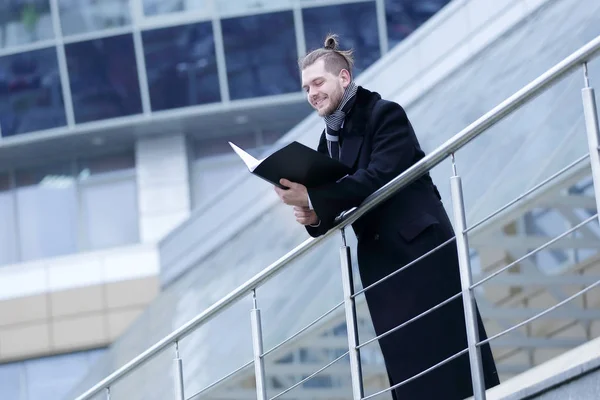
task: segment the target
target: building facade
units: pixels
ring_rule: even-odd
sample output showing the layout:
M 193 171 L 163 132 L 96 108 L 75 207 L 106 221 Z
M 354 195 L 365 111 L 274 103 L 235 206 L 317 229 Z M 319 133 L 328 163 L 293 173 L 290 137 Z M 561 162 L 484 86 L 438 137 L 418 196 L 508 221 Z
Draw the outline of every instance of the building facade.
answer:
M 8 0 L 0 3 L 0 228 L 0 397 L 20 400 L 61 399 L 101 352 L 139 315 L 158 292 L 159 261 L 155 243 L 197 209 L 208 194 L 220 189 L 231 175 L 244 169 L 229 152 L 228 139 L 254 152 L 270 145 L 311 112 L 300 89 L 297 59 L 308 50 L 320 46 L 326 33 L 338 32 L 343 48 L 354 48 L 358 61 L 355 74 L 362 72 L 444 6 L 448 0 L 370 0 L 366 1 L 304 0 L 110 0 L 99 2 L 64 0 Z

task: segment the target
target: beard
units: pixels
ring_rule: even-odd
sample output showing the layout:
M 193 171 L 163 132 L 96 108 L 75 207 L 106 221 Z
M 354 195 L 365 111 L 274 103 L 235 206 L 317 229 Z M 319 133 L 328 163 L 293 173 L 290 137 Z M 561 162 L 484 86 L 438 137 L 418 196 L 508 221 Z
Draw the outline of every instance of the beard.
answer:
M 339 85 L 334 92 L 329 95 L 330 104 L 325 108 L 319 112 L 319 116 L 323 117 L 331 115 L 338 107 L 342 100 L 344 91 L 341 85 Z

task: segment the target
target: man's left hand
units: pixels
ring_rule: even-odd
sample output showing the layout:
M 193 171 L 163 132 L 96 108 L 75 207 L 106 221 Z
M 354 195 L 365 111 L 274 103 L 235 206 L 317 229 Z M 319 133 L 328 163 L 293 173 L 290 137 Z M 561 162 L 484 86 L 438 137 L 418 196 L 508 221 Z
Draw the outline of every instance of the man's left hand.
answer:
M 308 194 L 307 190 L 305 186 L 301 184 L 292 182 L 286 179 L 281 179 L 280 184 L 288 188 L 287 190 L 275 186 L 275 191 L 283 202 L 288 205 L 297 207 L 308 208 L 309 205 L 308 200 Z

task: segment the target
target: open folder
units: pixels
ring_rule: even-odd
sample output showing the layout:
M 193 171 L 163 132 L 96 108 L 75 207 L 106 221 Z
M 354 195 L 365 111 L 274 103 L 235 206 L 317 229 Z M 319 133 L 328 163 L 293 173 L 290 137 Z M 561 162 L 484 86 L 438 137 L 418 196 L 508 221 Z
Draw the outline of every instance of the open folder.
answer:
M 228 143 L 244 162 L 251 173 L 281 188 L 285 188 L 278 182 L 283 178 L 310 188 L 337 181 L 350 173 L 351 169 L 344 164 L 295 141 L 260 160 L 255 158 L 231 142 Z

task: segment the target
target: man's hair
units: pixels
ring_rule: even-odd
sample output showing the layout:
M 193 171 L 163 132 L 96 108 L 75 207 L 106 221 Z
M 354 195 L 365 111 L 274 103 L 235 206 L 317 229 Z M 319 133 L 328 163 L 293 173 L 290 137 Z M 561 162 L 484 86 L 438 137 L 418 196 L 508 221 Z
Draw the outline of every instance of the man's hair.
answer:
M 299 60 L 299 66 L 301 71 L 317 62 L 318 60 L 323 59 L 326 70 L 337 76 L 342 69 L 346 69 L 352 77 L 352 68 L 354 64 L 353 54 L 353 50 L 339 50 L 338 36 L 335 34 L 329 34 L 325 39 L 323 48 L 319 48 L 310 52 Z

